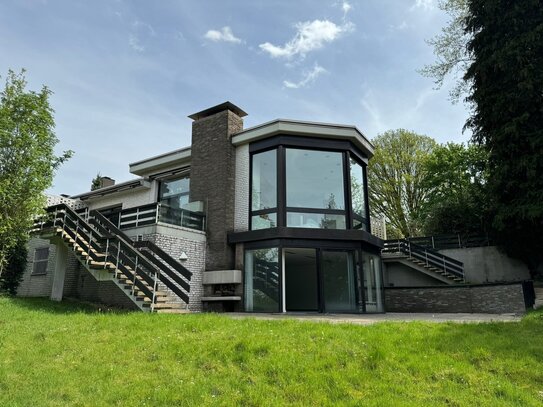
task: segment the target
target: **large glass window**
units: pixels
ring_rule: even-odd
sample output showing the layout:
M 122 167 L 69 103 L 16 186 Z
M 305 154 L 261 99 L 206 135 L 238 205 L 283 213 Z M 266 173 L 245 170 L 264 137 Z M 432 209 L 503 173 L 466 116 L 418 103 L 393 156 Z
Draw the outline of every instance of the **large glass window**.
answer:
M 278 248 L 266 248 L 268 249 L 247 250 L 245 253 L 245 310 L 251 312 L 279 312 L 280 287 L 279 270 L 279 252 Z
M 366 311 L 369 312 L 383 312 L 383 296 L 381 275 L 382 277 L 381 268 L 381 260 L 378 255 L 364 252 L 362 258 L 362 265 L 365 291 Z
M 350 160 L 350 182 L 353 216 L 353 228 L 367 230 L 366 198 L 365 195 L 364 169 L 360 164 L 351 157 Z
M 178 209 L 189 202 L 190 184 L 190 180 L 188 176 L 181 178 L 161 181 L 159 191 L 159 201 L 161 204 L 174 209 Z
M 315 208 L 345 210 L 344 198 L 342 153 L 336 152 L 305 150 L 288 148 L 286 152 L 286 165 L 287 207 L 300 208 Z
M 277 226 L 277 152 L 275 149 L 252 155 L 252 162 L 251 208 L 253 213 L 251 219 L 251 229 L 255 230 L 259 229 L 272 228 Z

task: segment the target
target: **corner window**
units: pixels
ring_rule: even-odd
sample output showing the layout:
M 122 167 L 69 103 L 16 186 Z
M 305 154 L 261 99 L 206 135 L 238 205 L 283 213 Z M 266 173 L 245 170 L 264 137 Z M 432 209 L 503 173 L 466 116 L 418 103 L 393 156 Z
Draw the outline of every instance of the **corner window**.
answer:
M 351 157 L 350 160 L 350 182 L 353 218 L 353 228 L 358 229 L 367 230 L 367 220 L 366 205 L 364 169 L 358 162 Z
M 277 149 L 270 150 L 252 155 L 251 177 L 252 175 L 251 192 L 251 230 L 277 227 Z
M 49 247 L 45 247 L 43 248 L 39 248 L 35 249 L 33 263 L 33 267 L 32 274 L 37 275 L 47 274 L 47 269 L 49 253 Z
M 343 153 L 339 152 L 310 150 L 289 148 L 286 151 L 286 199 L 287 227 L 334 229 L 346 229 L 345 202 L 343 167 Z

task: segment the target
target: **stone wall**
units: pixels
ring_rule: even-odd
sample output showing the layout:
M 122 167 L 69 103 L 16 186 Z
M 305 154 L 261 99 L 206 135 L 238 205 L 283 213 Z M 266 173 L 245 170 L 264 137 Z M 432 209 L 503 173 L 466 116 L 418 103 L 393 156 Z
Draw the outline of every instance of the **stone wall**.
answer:
M 385 312 L 414 312 L 437 313 L 514 313 L 521 314 L 526 311 L 522 283 L 513 283 L 509 284 L 477 285 L 422 287 L 385 287 Z
M 243 120 L 230 110 L 225 110 L 193 122 L 192 129 L 191 160 L 191 178 L 190 201 L 202 201 L 206 203 L 207 244 L 206 257 L 206 270 L 232 269 L 234 260 L 234 252 L 227 242 L 227 232 L 234 230 L 235 184 L 235 149 L 232 145 L 230 138 L 233 133 L 241 131 L 243 127 Z

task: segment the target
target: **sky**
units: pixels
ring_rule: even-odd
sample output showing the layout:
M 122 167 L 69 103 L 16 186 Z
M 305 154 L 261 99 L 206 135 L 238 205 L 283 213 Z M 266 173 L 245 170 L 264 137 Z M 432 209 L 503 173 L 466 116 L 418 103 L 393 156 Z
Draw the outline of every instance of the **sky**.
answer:
M 435 61 L 432 48 L 424 41 L 438 34 L 447 21 L 447 16 L 437 8 L 436 0 L 182 0 L 146 1 L 142 0 L 3 0 L 0 4 L 0 76 L 3 84 L 7 71 L 25 69 L 29 89 L 38 90 L 45 84 L 54 92 L 50 101 L 55 111 L 57 152 L 72 149 L 75 155 L 58 170 L 50 193 L 71 195 L 88 191 L 93 177 L 99 172 L 120 182 L 136 178 L 127 171 L 129 163 L 190 145 L 192 121 L 186 116 L 228 100 L 246 111 L 245 128 L 279 118 L 356 125 L 370 140 L 386 130 L 404 128 L 432 137 L 439 142 L 466 142 L 470 135 L 461 131 L 469 113 L 462 103 L 453 105 L 447 96 L 453 80 L 437 91 L 432 80 L 421 76 L 416 70 Z

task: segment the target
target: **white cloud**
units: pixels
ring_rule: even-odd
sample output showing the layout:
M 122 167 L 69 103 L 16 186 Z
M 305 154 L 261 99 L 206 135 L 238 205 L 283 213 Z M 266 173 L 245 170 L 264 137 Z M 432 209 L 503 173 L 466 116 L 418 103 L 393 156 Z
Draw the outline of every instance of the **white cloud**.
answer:
M 406 21 L 402 21 L 399 25 L 390 25 L 389 28 L 393 31 L 401 31 L 406 29 L 409 27 Z
M 145 49 L 145 47 L 143 46 L 135 35 L 131 34 L 129 37 L 129 44 L 131 48 L 135 51 L 139 52 L 143 52 Z
M 239 38 L 235 37 L 230 27 L 226 26 L 219 31 L 217 30 L 211 30 L 207 31 L 204 37 L 209 40 L 216 42 L 222 41 L 226 42 L 235 43 L 240 43 L 243 41 Z
M 310 22 L 300 22 L 295 25 L 297 32 L 295 36 L 283 46 L 277 46 L 267 42 L 259 45 L 260 49 L 268 53 L 271 57 L 276 58 L 283 57 L 289 59 L 297 55 L 303 57 L 309 52 L 321 48 L 327 43 L 332 42 L 340 37 L 343 33 L 352 31 L 355 25 L 351 23 L 346 23 L 342 25 L 337 25 L 329 20 L 315 20 Z
M 304 87 L 312 83 L 322 74 L 328 71 L 316 63 L 311 71 L 305 72 L 303 79 L 296 83 L 288 81 L 283 82 L 284 86 L 288 88 L 296 89 Z
M 343 14 L 343 19 L 345 20 L 348 13 L 352 8 L 352 5 L 346 1 L 343 1 L 341 5 L 341 7 L 343 11 L 344 15 Z
M 434 8 L 434 0 L 415 0 L 415 3 L 411 6 L 410 10 L 419 9 L 430 10 Z

